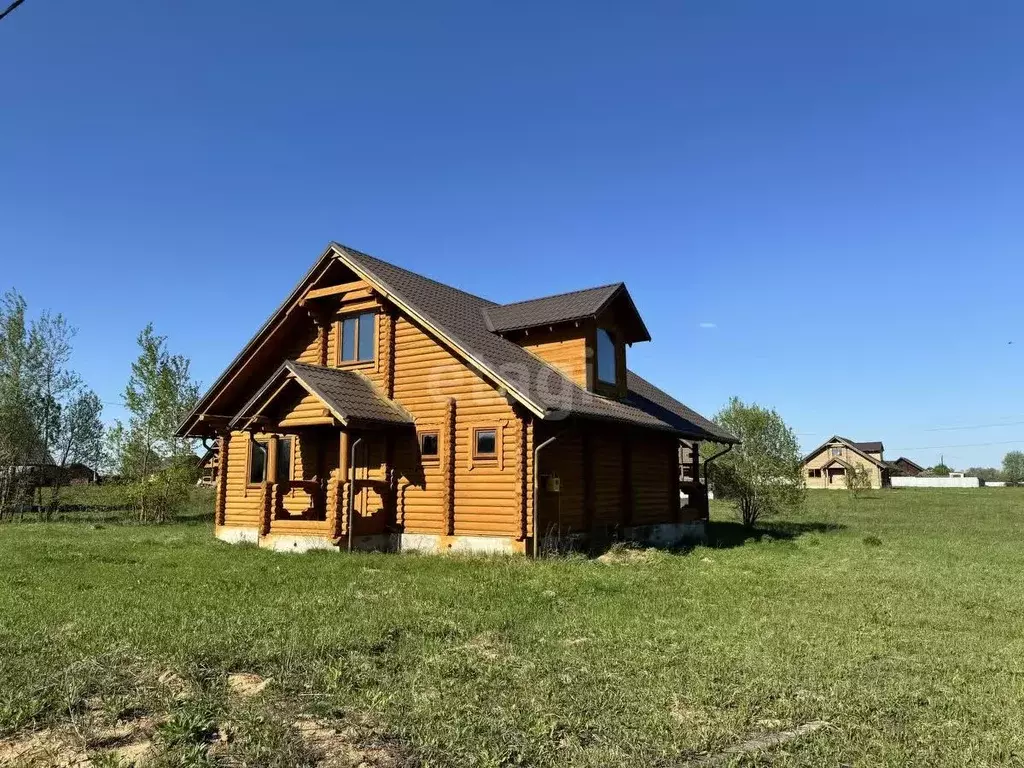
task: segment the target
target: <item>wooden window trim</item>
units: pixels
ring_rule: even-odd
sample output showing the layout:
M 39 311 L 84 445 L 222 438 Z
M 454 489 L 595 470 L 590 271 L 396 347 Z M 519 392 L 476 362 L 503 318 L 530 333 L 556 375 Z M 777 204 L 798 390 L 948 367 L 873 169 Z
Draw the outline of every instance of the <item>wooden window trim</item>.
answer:
M 441 432 L 440 428 L 434 427 L 430 427 L 417 431 L 417 440 L 420 453 L 421 462 L 426 465 L 438 465 L 443 451 Z M 427 455 L 422 452 L 422 440 L 425 435 L 434 435 L 437 441 L 437 453 L 433 455 Z
M 261 487 L 269 475 L 270 454 L 269 445 L 269 437 L 249 437 L 247 434 L 246 441 L 247 448 L 246 455 L 245 477 L 246 479 L 246 489 L 257 489 Z M 254 442 L 263 446 L 266 452 L 264 463 L 264 475 L 263 480 L 255 483 L 251 481 L 252 472 L 253 448 Z
M 379 370 L 381 333 L 380 308 L 377 304 L 367 306 L 353 307 L 345 307 L 335 318 L 333 325 L 333 331 L 335 340 L 333 360 L 333 367 L 346 370 L 353 369 L 362 369 L 371 370 L 375 372 Z M 343 344 L 342 329 L 344 320 L 351 317 L 356 318 L 356 324 L 355 341 L 358 355 L 359 325 L 359 317 L 365 314 L 373 314 L 375 330 L 374 358 L 367 360 L 342 360 L 342 350 Z
M 261 488 L 272 477 L 272 482 L 276 483 L 277 456 L 275 451 L 270 450 L 272 439 L 276 443 L 277 439 L 286 439 L 290 442 L 289 461 L 289 481 L 294 480 L 295 474 L 295 462 L 297 446 L 297 438 L 293 435 L 278 434 L 266 435 L 246 439 L 247 448 L 246 455 L 246 490 Z M 250 482 L 253 444 L 254 442 L 265 447 L 266 455 L 264 470 L 264 479 L 260 482 L 254 483 Z
M 472 470 L 476 466 L 496 467 L 503 469 L 502 457 L 503 453 L 503 423 L 477 423 L 469 426 L 468 431 L 469 444 L 468 449 L 469 457 L 469 469 Z M 493 431 L 495 435 L 495 452 L 491 454 L 481 454 L 477 452 L 477 433 L 482 431 Z

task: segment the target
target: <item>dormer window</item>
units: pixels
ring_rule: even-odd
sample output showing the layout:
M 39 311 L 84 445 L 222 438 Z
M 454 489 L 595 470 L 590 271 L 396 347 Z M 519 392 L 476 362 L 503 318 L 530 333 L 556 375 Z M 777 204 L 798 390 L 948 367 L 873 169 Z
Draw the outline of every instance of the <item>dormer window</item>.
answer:
M 597 347 L 596 351 L 597 361 L 597 377 L 600 382 L 612 385 L 617 383 L 616 343 L 610 331 L 602 328 L 597 328 Z

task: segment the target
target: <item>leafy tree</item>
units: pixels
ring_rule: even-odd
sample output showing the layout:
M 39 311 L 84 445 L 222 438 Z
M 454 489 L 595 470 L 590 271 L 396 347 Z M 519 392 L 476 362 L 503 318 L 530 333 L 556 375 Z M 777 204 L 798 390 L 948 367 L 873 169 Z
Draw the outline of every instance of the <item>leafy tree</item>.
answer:
M 977 477 L 985 482 L 994 482 L 1003 481 L 1004 477 L 1002 470 L 994 467 L 972 467 L 965 470 L 965 475 L 971 477 Z
M 760 520 L 798 506 L 803 501 L 804 483 L 801 454 L 795 435 L 775 410 L 744 403 L 737 397 L 732 397 L 725 408 L 716 415 L 715 420 L 739 438 L 742 442 L 711 465 L 715 496 L 734 502 L 738 515 L 745 526 L 752 527 Z
M 1024 452 L 1020 451 L 1011 451 L 1004 456 L 1003 463 L 1003 474 L 1008 485 L 1020 485 L 1024 484 Z
M 27 502 L 26 496 L 31 487 L 24 467 L 32 463 L 33 453 L 38 453 L 38 436 L 33 417 L 30 365 L 33 352 L 30 347 L 30 336 L 26 316 L 26 301 L 16 291 L 7 291 L 0 300 L 0 517 L 13 511 Z
M 948 466 L 941 462 L 940 463 L 932 467 L 928 470 L 928 474 L 937 477 L 948 477 L 952 469 Z
M 845 477 L 845 481 L 847 488 L 855 498 L 859 497 L 864 491 L 870 490 L 872 485 L 871 476 L 867 468 L 861 465 L 853 465 L 846 470 Z
M 53 457 L 59 469 L 55 474 L 50 506 L 51 510 L 58 508 L 61 488 L 67 479 L 66 470 L 70 464 L 79 463 L 87 465 L 98 471 L 103 447 L 104 425 L 101 418 L 102 404 L 98 395 L 91 390 L 79 388 L 71 400 L 61 407 L 53 437 Z
M 112 429 L 109 441 L 115 464 L 120 474 L 133 485 L 140 519 L 160 521 L 170 518 L 186 499 L 194 462 L 187 461 L 194 453 L 194 441 L 177 438 L 174 433 L 177 426 L 198 401 L 198 386 L 190 377 L 190 362 L 185 356 L 169 354 L 166 337 L 155 334 L 152 324 L 148 324 L 138 336 L 140 354 L 132 366 L 132 372 L 123 396 L 129 415 L 127 424 L 117 421 Z
M 48 516 L 56 504 L 67 463 L 91 457 L 102 433 L 101 404 L 97 396 L 85 388 L 79 376 L 69 367 L 75 330 L 61 314 L 44 313 L 30 322 L 27 317 L 27 303 L 17 291 L 9 291 L 0 300 L 0 516 L 29 504 L 33 486 L 39 490 L 40 511 Z M 50 506 L 44 509 L 42 503 L 42 486 L 45 482 L 55 487 Z

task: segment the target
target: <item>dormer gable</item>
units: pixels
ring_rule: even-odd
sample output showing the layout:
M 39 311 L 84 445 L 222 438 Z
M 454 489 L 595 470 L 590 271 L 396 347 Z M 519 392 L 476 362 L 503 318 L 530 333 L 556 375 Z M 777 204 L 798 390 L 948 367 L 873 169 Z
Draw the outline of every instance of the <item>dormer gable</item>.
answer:
M 649 341 L 651 337 L 624 284 L 618 283 L 604 286 L 490 307 L 483 311 L 488 329 L 512 341 L 561 371 L 576 383 L 592 392 L 614 398 L 624 398 L 628 393 L 626 348 L 634 342 Z

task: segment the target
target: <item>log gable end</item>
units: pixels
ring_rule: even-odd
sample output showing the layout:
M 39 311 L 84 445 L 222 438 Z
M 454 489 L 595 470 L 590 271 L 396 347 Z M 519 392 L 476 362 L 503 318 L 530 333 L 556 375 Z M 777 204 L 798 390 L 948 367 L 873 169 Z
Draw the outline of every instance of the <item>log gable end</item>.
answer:
M 555 526 L 558 532 L 589 532 L 592 526 L 667 525 L 678 519 L 678 488 L 665 480 L 678 475 L 678 438 L 732 440 L 731 436 L 626 370 L 627 345 L 649 337 L 622 284 L 582 292 L 582 316 L 507 330 L 492 325 L 517 321 L 523 315 L 354 252 L 333 245 L 212 387 L 179 431 L 182 435 L 219 437 L 223 459 L 217 481 L 217 536 L 285 549 L 295 546 L 352 546 L 401 540 L 401 546 L 456 547 L 527 551 L 530 541 Z M 615 382 L 599 380 L 598 334 L 604 329 L 615 341 Z M 557 369 L 569 380 L 571 399 L 545 404 L 545 389 L 535 385 Z M 563 441 L 549 450 L 550 466 L 534 468 L 538 440 Z M 540 301 L 544 312 L 565 303 L 562 296 Z M 505 371 L 526 372 L 525 376 L 502 378 Z

